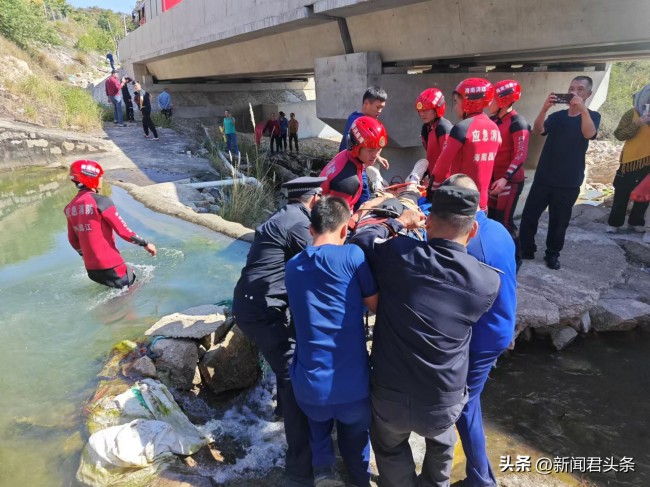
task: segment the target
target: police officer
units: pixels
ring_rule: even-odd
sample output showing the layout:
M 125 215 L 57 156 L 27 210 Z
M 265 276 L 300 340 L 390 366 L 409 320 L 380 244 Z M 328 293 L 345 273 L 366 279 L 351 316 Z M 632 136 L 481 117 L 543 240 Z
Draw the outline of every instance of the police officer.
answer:
M 379 302 L 371 358 L 371 391 L 372 411 L 371 440 L 383 487 L 448 486 L 455 441 L 454 425 L 467 399 L 466 385 L 469 347 L 472 327 L 484 312 L 490 308 L 499 290 L 499 278 L 496 271 L 480 263 L 466 252 L 467 242 L 477 233 L 476 214 L 479 207 L 480 193 L 476 190 L 449 185 L 441 187 L 431 195 L 431 212 L 426 222 L 427 242 L 399 235 L 385 240 L 405 228 L 416 227 L 418 223 L 415 212 L 407 209 L 399 218 L 361 228 L 351 240 L 366 252 L 379 289 Z M 408 440 L 412 431 L 426 438 L 426 452 L 421 475 L 417 477 Z
M 279 210 L 256 229 L 255 236 L 240 278 L 234 290 L 233 314 L 238 327 L 255 343 L 277 377 L 278 410 L 284 417 L 285 433 L 288 446 L 285 465 L 286 485 L 313 486 L 308 420 L 296 402 L 290 381 L 289 368 L 295 345 L 295 333 L 288 315 L 288 299 L 285 284 L 285 263 L 312 242 L 310 231 L 310 212 L 322 192 L 320 186 L 327 179 L 323 177 L 300 177 L 282 185 L 287 190 L 288 204 Z

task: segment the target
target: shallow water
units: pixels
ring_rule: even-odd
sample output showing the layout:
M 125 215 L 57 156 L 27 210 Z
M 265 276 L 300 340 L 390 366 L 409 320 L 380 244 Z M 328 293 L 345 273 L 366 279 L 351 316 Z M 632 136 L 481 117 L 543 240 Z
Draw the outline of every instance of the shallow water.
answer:
M 93 391 L 103 358 L 114 344 L 124 339 L 137 337 L 161 316 L 193 306 L 229 299 L 248 250 L 248 244 L 235 241 L 201 227 L 148 210 L 117 187 L 107 189 L 124 218 L 136 232 L 156 244 L 159 254 L 153 259 L 143 249 L 122 241 L 117 243 L 126 261 L 134 265 L 138 280 L 130 291 L 122 291 L 106 288 L 89 281 L 80 258 L 67 243 L 66 222 L 62 209 L 76 192 L 61 170 L 34 169 L 0 176 L 0 394 L 0 487 L 28 486 L 32 487 L 73 485 L 82 439 L 81 405 Z

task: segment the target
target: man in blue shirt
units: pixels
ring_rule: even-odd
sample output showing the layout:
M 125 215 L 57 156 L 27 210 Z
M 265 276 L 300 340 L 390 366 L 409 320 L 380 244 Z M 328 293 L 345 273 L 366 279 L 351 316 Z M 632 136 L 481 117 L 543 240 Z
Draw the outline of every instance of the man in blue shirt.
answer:
M 172 106 L 171 96 L 167 87 L 165 87 L 162 92 L 158 96 L 157 101 L 159 108 L 161 112 L 165 117 L 167 119 L 171 118 L 172 114 L 173 104 Z
M 311 231 L 314 241 L 286 264 L 286 284 L 290 308 L 296 327 L 296 348 L 290 371 L 294 391 L 298 404 L 308 417 L 311 431 L 310 440 L 312 450 L 315 486 L 336 484 L 334 472 L 335 458 L 331 434 L 336 419 L 339 449 L 353 484 L 358 487 L 368 487 L 370 476 L 368 469 L 370 453 L 369 436 L 370 419 L 369 382 L 369 367 L 363 322 L 364 304 L 375 313 L 377 304 L 377 289 L 363 251 L 355 245 L 343 245 L 346 239 L 350 210 L 345 200 L 338 197 L 325 197 L 316 203 L 311 213 Z
M 467 252 L 478 260 L 499 271 L 500 283 L 499 293 L 491 308 L 473 325 L 469 351 L 469 362 L 467 380 L 469 391 L 469 398 L 456 424 L 462 443 L 466 458 L 466 477 L 464 485 L 468 487 L 496 487 L 497 483 L 488 458 L 483 427 L 480 397 L 489 373 L 496 360 L 507 348 L 513 339 L 516 320 L 516 261 L 514 251 L 514 243 L 508 230 L 500 222 L 489 219 L 483 211 L 479 211 L 476 216 L 479 231 L 467 246 Z M 464 175 L 451 176 L 445 183 L 476 190 L 476 185 L 471 178 Z
M 566 232 L 571 218 L 572 208 L 578 198 L 585 171 L 585 155 L 588 148 L 589 140 L 595 139 L 601 118 L 599 113 L 588 109 L 585 102 L 592 94 L 593 80 L 587 76 L 578 76 L 571 81 L 569 92 L 573 97 L 569 103 L 569 109 L 553 113 L 545 119 L 547 111 L 559 100 L 555 93 L 550 93 L 534 123 L 533 132 L 547 136 L 530 191 L 526 201 L 521 220 L 520 240 L 523 259 L 533 259 L 536 250 L 535 237 L 540 216 L 547 207 L 549 211 L 549 221 L 547 234 L 545 259 L 547 267 L 556 270 L 560 269 L 559 255 L 563 248 Z
M 367 89 L 363 96 L 361 111 L 354 111 L 348 117 L 339 148 L 339 152 L 344 151 L 349 149 L 348 144 L 349 133 L 352 125 L 355 120 L 362 116 L 367 116 L 378 119 L 386 104 L 387 98 L 387 92 L 381 88 L 376 86 L 372 86 Z M 355 206 L 355 210 L 366 201 L 370 199 L 371 193 L 365 168 L 362 173 L 362 191 L 360 199 Z M 379 163 L 387 169 L 389 165 L 388 161 L 381 156 L 377 158 Z

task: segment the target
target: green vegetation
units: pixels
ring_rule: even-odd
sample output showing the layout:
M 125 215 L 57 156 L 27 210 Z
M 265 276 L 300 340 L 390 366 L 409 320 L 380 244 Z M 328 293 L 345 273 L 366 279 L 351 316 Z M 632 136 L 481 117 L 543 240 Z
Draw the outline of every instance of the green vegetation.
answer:
M 27 0 L 0 0 L 0 32 L 6 37 L 24 49 L 31 48 L 34 42 L 49 43 L 58 43 L 58 37 L 51 25 L 47 22 L 42 9 L 37 3 Z
M 98 52 L 105 52 L 114 50 L 114 41 L 108 32 L 102 29 L 95 27 L 91 27 L 79 38 L 75 45 L 76 48 L 83 52 L 87 53 L 95 51 Z
M 621 117 L 624 113 L 632 107 L 632 95 L 650 82 L 650 61 L 635 60 L 631 61 L 614 62 L 612 66 L 607 99 L 599 111 L 602 115 L 600 132 L 602 138 L 609 139 L 613 139 L 613 133 L 616 128 Z

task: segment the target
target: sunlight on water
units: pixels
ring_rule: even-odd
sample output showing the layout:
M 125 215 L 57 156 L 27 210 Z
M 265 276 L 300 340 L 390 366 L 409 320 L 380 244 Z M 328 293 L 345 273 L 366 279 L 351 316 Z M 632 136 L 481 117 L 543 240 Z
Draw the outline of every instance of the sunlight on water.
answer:
M 29 191 L 29 187 L 16 189 L 7 181 L 0 183 L 0 198 L 5 204 L 0 215 L 2 259 L 0 263 L 0 434 L 0 487 L 75 485 L 74 477 L 84 436 L 81 406 L 92 393 L 104 355 L 120 340 L 137 337 L 163 315 L 201 304 L 207 304 L 230 298 L 249 247 L 201 227 L 149 211 L 118 188 L 112 188 L 112 197 L 122 216 L 136 232 L 156 244 L 160 253 L 153 259 L 141 248 L 121 241 L 117 244 L 126 261 L 132 264 L 138 279 L 132 289 L 118 290 L 103 287 L 89 280 L 80 258 L 68 244 L 63 208 L 76 191 L 58 171 L 43 170 L 41 179 L 60 182 L 61 189 L 27 199 L 16 194 Z M 33 188 L 48 187 L 43 181 L 36 179 Z

